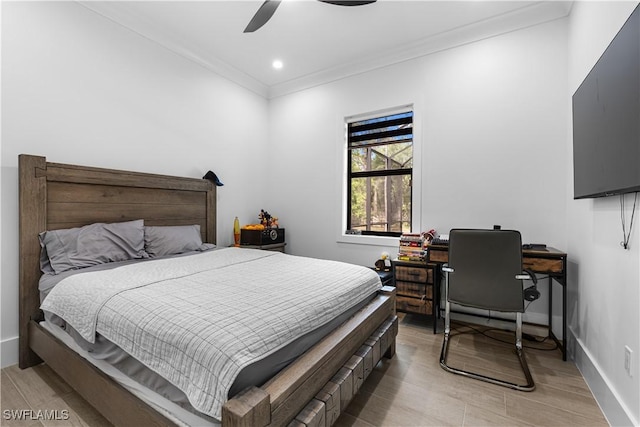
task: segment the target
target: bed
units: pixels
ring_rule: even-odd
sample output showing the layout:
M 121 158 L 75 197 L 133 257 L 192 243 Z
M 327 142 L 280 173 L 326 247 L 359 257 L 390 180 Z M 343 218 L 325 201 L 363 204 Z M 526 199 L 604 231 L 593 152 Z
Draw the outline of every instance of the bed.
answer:
M 44 361 L 115 425 L 174 425 L 179 424 L 92 364 L 44 327 L 38 286 L 41 275 L 39 234 L 46 230 L 59 230 L 99 223 L 117 223 L 142 219 L 147 226 L 198 225 L 203 242 L 216 243 L 216 186 L 205 180 L 51 163 L 41 156 L 21 155 L 19 159 L 20 255 L 20 343 L 19 366 L 25 368 Z M 345 320 L 285 368 L 261 385 L 247 387 L 224 402 L 220 418 L 222 426 L 307 425 L 331 425 L 345 406 L 381 356 L 392 357 L 395 352 L 395 336 L 397 332 L 397 318 L 395 314 L 395 293 L 393 288 L 383 287 Z

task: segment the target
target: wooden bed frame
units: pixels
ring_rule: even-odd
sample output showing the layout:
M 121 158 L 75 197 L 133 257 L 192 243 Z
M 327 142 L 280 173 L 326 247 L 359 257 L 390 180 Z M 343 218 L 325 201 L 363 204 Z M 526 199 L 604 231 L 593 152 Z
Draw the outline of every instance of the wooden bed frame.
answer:
M 46 230 L 76 227 L 98 222 L 115 222 L 144 219 L 146 225 L 176 225 L 199 224 L 204 242 L 216 243 L 216 187 L 206 180 L 52 163 L 40 156 L 20 155 L 19 160 L 20 257 L 19 276 L 19 366 L 24 369 L 44 361 L 114 425 L 175 425 L 172 421 L 135 396 L 70 349 L 40 325 L 41 315 L 38 285 L 41 274 L 39 266 L 40 249 L 38 234 Z M 394 288 L 385 287 L 370 303 L 260 388 L 251 386 L 224 404 L 222 415 L 222 427 L 242 426 L 331 425 L 357 390 L 357 385 L 363 381 L 382 355 L 391 358 L 395 353 L 395 338 L 397 331 Z

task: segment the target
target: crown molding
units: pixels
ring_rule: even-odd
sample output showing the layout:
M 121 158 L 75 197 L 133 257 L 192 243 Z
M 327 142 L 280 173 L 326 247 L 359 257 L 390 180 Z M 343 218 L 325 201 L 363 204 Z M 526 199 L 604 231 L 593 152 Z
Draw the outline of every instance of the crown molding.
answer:
M 228 63 L 196 49 L 178 37 L 141 16 L 134 16 L 117 6 L 120 2 L 100 1 L 77 1 L 84 7 L 194 63 L 267 99 L 272 99 L 353 76 L 442 51 L 566 17 L 570 12 L 574 1 L 545 0 L 535 3 L 501 15 L 456 28 L 406 45 L 403 49 L 356 60 L 280 83 L 268 86 Z M 135 29 L 144 20 L 145 33 Z
M 270 86 L 268 96 L 271 99 L 364 73 L 467 44 L 563 18 L 569 15 L 574 1 L 542 1 L 535 4 L 510 12 L 449 31 L 443 32 L 408 45 L 402 50 L 363 59 L 347 63 L 298 78 Z
M 190 47 L 176 35 L 139 15 L 133 15 L 119 7 L 120 2 L 114 1 L 78 1 L 77 3 L 97 14 L 121 26 L 134 33 L 147 39 L 192 62 L 263 97 L 268 98 L 269 90 L 268 86 L 226 62 L 200 51 L 196 48 Z M 144 22 L 144 27 L 148 29 L 144 33 L 137 29 L 139 22 Z

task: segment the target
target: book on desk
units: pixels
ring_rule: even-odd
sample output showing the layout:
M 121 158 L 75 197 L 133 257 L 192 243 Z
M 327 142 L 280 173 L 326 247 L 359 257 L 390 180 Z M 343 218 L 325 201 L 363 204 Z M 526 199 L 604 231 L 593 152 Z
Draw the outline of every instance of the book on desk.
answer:
M 403 261 L 425 262 L 426 258 L 426 248 L 424 245 L 425 241 L 422 235 L 420 234 L 403 233 L 400 237 L 397 259 Z

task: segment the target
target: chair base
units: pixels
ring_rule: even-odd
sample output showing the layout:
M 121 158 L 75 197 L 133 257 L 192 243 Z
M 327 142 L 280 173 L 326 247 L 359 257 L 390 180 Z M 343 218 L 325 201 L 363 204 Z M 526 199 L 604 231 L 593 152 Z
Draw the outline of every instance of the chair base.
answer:
M 486 382 L 510 388 L 515 390 L 529 392 L 536 388 L 521 347 L 517 341 L 515 350 L 526 379 L 526 384 L 518 384 L 472 372 L 452 367 L 446 364 L 446 360 L 448 352 L 449 337 L 450 333 L 447 327 L 444 335 L 444 339 L 440 357 L 440 366 L 445 370 L 449 372 Z

